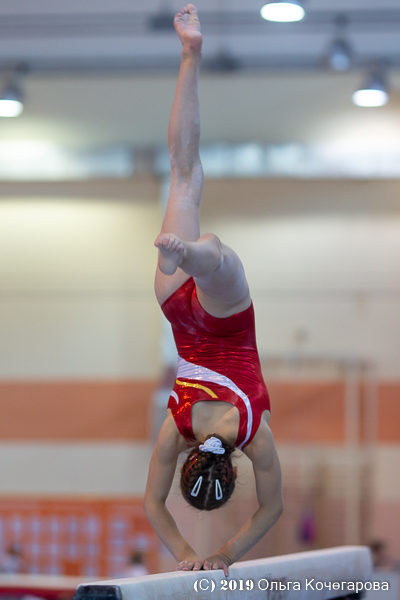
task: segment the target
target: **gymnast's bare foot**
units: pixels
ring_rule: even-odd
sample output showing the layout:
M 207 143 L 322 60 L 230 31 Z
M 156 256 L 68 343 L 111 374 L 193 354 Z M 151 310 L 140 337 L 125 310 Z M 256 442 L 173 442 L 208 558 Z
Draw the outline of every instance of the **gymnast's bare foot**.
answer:
M 160 250 L 159 261 L 159 267 L 162 273 L 169 275 L 173 275 L 184 259 L 185 251 L 185 244 L 174 234 L 163 233 L 158 235 L 154 243 L 155 246 Z
M 195 54 L 197 54 L 201 52 L 203 38 L 200 29 L 200 24 L 196 7 L 192 4 L 188 4 L 187 6 L 182 8 L 176 15 L 174 19 L 174 26 L 182 43 L 183 49 Z

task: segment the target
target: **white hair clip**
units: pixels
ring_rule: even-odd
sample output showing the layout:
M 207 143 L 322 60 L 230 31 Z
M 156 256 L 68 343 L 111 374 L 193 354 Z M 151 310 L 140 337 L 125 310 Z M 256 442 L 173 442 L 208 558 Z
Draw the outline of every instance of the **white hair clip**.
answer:
M 210 452 L 216 454 L 224 454 L 226 449 L 222 447 L 222 443 L 221 440 L 215 437 L 209 437 L 203 444 L 199 446 L 199 450 L 203 452 Z
M 191 492 L 191 496 L 197 497 L 199 493 L 201 485 L 203 478 L 204 477 L 200 475 L 196 483 Z
M 215 490 L 216 498 L 217 500 L 221 500 L 223 496 L 223 495 L 220 483 L 218 479 L 216 479 L 215 482 Z

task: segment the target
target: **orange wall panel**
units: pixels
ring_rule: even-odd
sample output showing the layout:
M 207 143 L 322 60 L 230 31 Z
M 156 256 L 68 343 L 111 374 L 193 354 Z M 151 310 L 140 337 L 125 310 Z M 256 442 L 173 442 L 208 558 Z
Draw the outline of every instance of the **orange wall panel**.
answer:
M 33 440 L 88 441 L 147 441 L 150 435 L 151 399 L 157 383 L 152 379 L 120 381 L 78 381 L 0 382 L 0 437 L 3 441 L 10 440 L 28 441 Z M 276 441 L 287 443 L 344 443 L 344 418 L 345 389 L 343 382 L 297 382 L 269 381 L 268 386 L 271 398 L 271 427 Z M 379 443 L 400 443 L 400 382 L 379 384 L 379 407 L 378 411 Z M 363 394 L 361 394 L 360 429 L 363 430 Z
M 146 441 L 149 435 L 149 423 L 148 414 L 155 382 L 147 380 L 129 381 L 42 382 L 0 382 L 0 439 L 5 440 L 85 440 Z
M 268 385 L 271 398 L 271 427 L 275 438 L 278 442 L 293 443 L 333 443 L 342 442 L 344 438 L 344 387 L 342 383 L 322 382 L 298 382 L 294 383 L 272 382 Z
M 400 421 L 400 384 L 395 382 L 391 383 L 384 383 L 379 386 L 379 407 L 378 432 L 379 440 L 387 442 L 400 442 L 400 431 L 399 427 Z

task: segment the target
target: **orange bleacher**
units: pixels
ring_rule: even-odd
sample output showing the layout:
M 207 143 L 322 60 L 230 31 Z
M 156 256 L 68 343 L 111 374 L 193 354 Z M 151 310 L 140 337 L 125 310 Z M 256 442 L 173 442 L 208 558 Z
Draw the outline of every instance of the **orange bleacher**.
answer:
M 142 498 L 44 498 L 2 497 L 0 501 L 0 548 L 4 551 L 10 546 L 15 544 L 20 547 L 24 561 L 24 572 L 33 574 L 65 575 L 91 577 L 117 577 L 122 574 L 127 563 L 127 557 L 132 550 L 137 550 L 143 553 L 147 567 L 151 573 L 158 572 L 160 544 L 143 513 Z

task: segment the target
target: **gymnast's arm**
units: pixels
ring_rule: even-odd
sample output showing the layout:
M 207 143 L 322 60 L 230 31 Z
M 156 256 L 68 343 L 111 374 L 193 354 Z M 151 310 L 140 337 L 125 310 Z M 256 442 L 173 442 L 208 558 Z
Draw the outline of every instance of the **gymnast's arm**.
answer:
M 182 443 L 182 439 L 176 427 L 173 417 L 169 415 L 165 420 L 161 428 L 153 453 L 150 464 L 143 506 L 146 515 L 156 534 L 178 562 L 187 561 L 189 569 L 197 570 L 201 569 L 203 562 L 182 536 L 172 516 L 165 505 L 173 480 L 178 456 L 187 445 Z
M 275 448 L 272 433 L 266 422 L 262 420 L 258 431 L 252 442 L 244 449 L 244 453 L 249 457 L 252 462 L 256 485 L 256 489 L 259 507 L 252 517 L 248 520 L 234 537 L 221 547 L 217 554 L 204 560 L 204 569 L 215 568 L 224 568 L 214 564 L 220 562 L 215 559 L 215 555 L 228 566 L 238 560 L 262 538 L 278 519 L 283 510 L 282 485 L 280 463 Z

